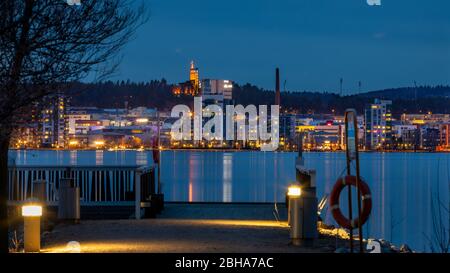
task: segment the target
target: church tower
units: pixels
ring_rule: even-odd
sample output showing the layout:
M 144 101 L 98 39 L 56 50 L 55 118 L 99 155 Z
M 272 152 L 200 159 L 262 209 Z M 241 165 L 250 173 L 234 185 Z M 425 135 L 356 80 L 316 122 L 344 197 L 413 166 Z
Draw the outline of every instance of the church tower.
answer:
M 198 94 L 200 88 L 199 81 L 199 73 L 198 68 L 195 67 L 194 61 L 191 61 L 190 72 L 190 80 L 193 86 L 195 94 L 192 95 L 194 95 Z

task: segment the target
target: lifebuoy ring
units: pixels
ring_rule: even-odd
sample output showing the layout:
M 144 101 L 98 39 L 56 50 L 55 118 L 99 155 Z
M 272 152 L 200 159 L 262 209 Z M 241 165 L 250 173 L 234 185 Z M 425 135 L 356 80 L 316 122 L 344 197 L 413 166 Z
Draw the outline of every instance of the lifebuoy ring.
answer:
M 362 226 L 367 220 L 371 212 L 372 206 L 372 202 L 370 190 L 368 185 L 360 178 L 359 181 L 360 190 L 362 202 L 361 213 L 361 219 L 356 218 L 351 221 L 344 216 L 340 208 L 339 201 L 340 194 L 343 189 L 348 185 L 356 187 L 356 176 L 345 176 L 338 179 L 335 184 L 330 195 L 330 207 L 333 216 L 337 223 L 342 227 L 348 229 L 354 229 L 359 227 L 360 222 Z

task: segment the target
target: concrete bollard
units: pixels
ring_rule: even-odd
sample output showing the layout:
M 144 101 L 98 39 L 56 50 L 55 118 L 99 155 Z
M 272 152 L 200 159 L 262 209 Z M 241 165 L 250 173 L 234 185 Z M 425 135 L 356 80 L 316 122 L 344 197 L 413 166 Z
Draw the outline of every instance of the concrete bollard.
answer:
M 60 220 L 64 220 L 76 223 L 78 223 L 80 218 L 80 193 L 79 188 L 74 186 L 74 180 L 69 178 L 65 178 L 60 180 L 59 195 L 58 218 Z
M 45 180 L 37 180 L 33 181 L 33 188 L 32 195 L 33 199 L 38 200 L 38 201 L 42 206 L 41 227 L 42 230 L 47 230 L 49 225 L 49 217 L 47 207 L 47 181 Z
M 22 206 L 22 215 L 24 218 L 24 248 L 25 252 L 40 252 L 40 244 L 41 240 L 40 235 L 40 219 L 42 215 L 42 206 L 35 204 L 30 204 Z
M 33 181 L 33 198 L 34 198 L 38 200 L 42 203 L 44 204 L 47 200 L 47 182 L 44 180 L 37 180 Z
M 298 197 L 290 197 L 289 200 L 289 208 L 290 230 L 290 235 L 291 241 L 293 245 L 299 245 L 299 240 L 301 239 L 302 235 L 302 224 L 301 217 L 303 213 L 302 210 L 301 201 L 300 196 Z
M 318 217 L 317 212 L 317 199 L 315 195 L 315 188 L 302 188 L 298 192 L 298 194 L 288 194 L 289 200 L 289 205 L 288 207 L 289 211 L 288 216 L 290 228 L 290 236 L 292 244 L 298 246 L 300 245 L 305 246 L 313 246 L 314 240 L 318 237 L 317 226 Z

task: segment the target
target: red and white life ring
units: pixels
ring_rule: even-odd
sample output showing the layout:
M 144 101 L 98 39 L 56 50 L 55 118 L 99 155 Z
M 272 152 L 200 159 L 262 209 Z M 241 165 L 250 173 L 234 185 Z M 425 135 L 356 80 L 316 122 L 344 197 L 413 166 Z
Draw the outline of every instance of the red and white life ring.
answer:
M 339 203 L 339 198 L 342 190 L 348 185 L 356 187 L 356 176 L 347 176 L 339 178 L 334 186 L 330 195 L 330 207 L 333 216 L 337 223 L 342 227 L 348 229 L 354 229 L 360 226 L 359 224 L 363 225 L 367 220 L 371 212 L 372 206 L 372 202 L 370 190 L 368 185 L 360 178 L 359 183 L 360 190 L 362 203 L 361 212 L 361 219 L 356 218 L 351 220 L 347 219 L 342 213 Z

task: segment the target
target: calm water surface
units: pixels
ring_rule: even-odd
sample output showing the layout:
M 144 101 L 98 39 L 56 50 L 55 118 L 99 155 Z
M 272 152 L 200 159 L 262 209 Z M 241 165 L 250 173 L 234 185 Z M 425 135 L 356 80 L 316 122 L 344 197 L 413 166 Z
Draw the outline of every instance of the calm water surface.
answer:
M 407 243 L 418 251 L 428 251 L 429 242 L 425 237 L 433 235 L 432 199 L 436 208 L 438 193 L 441 202 L 448 210 L 449 204 L 450 170 L 450 154 L 438 153 L 362 153 L 360 157 L 362 175 L 371 188 L 373 201 L 373 210 L 369 221 L 365 226 L 365 236 L 388 239 L 397 244 Z M 161 156 L 162 168 L 161 176 L 165 197 L 167 201 L 246 202 L 283 202 L 286 187 L 296 179 L 294 165 L 296 153 L 266 152 L 164 151 Z M 152 165 L 152 152 L 126 151 L 11 151 L 10 155 L 18 165 L 134 165 Z M 317 187 L 319 200 L 324 194 L 329 194 L 337 178 L 343 173 L 345 166 L 345 153 L 305 153 L 305 164 L 317 171 Z M 327 222 L 333 223 L 332 215 L 327 210 L 323 215 Z M 444 224 L 448 226 L 448 211 L 443 210 L 442 215 Z M 346 200 L 343 193 L 341 201 Z

